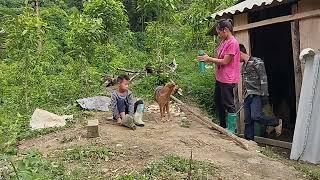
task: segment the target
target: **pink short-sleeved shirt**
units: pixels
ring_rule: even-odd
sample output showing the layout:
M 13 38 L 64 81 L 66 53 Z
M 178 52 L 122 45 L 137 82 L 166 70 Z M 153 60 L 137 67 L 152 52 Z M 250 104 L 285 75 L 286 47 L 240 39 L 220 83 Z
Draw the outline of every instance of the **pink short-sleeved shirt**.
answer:
M 232 55 L 233 57 L 229 64 L 225 65 L 216 65 L 216 80 L 222 83 L 229 83 L 227 84 L 238 83 L 240 80 L 240 75 L 241 77 L 240 70 L 240 65 L 241 67 L 240 60 L 240 50 L 238 41 L 232 36 L 231 38 L 222 42 L 218 48 L 218 57 L 219 59 L 223 59 L 225 55 Z

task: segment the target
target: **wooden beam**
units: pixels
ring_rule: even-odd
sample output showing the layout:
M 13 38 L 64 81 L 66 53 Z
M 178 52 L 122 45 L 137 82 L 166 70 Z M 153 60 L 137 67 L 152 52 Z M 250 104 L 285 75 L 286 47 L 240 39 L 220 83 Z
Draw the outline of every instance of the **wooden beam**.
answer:
M 296 111 L 298 111 L 298 106 L 299 102 L 300 94 L 302 83 L 302 75 L 301 62 L 299 58 L 300 50 L 300 39 L 299 26 L 299 22 L 300 21 L 296 20 L 292 22 L 291 23 L 291 29 L 292 41 L 293 59 L 294 68 L 295 78 L 295 84 L 296 102 Z M 298 8 L 297 4 L 293 4 L 295 5 L 292 5 L 292 14 L 296 14 L 298 12 Z
M 266 138 L 255 136 L 254 139 L 254 141 L 258 143 L 263 144 L 279 147 L 287 149 L 291 149 L 292 145 L 292 143 L 288 142 L 282 141 Z
M 235 32 L 259 27 L 273 24 L 285 22 L 297 20 L 310 18 L 313 17 L 319 17 L 320 15 L 320 9 L 316 10 L 300 13 L 295 14 L 291 15 L 283 16 L 275 18 L 265 20 L 240 26 L 233 27 Z
M 236 38 L 237 38 L 238 42 L 240 42 L 246 47 L 249 54 L 250 54 L 251 49 L 250 48 L 250 37 L 248 29 L 243 31 L 234 33 Z M 238 110 L 241 106 L 243 101 L 243 84 L 242 77 L 239 82 L 236 89 L 235 96 L 236 107 Z M 243 25 L 248 24 L 248 13 L 244 13 L 236 15 L 234 17 L 235 26 L 239 26 Z M 244 120 L 244 112 L 242 109 L 239 114 L 239 119 L 237 122 L 237 133 L 244 133 L 244 129 L 245 125 Z
M 170 97 L 176 102 L 180 105 L 181 109 L 189 111 L 192 114 L 203 123 L 207 125 L 211 128 L 220 132 L 228 137 L 232 140 L 238 145 L 244 149 L 247 150 L 249 150 L 248 143 L 247 145 L 246 140 L 243 140 L 237 136 L 229 132 L 225 129 L 214 123 L 208 118 L 204 117 L 204 116 L 197 113 L 190 108 L 184 103 L 175 97 L 171 95 Z
M 287 149 L 291 149 L 292 147 L 292 143 L 283 141 L 276 140 L 262 137 L 256 136 L 254 137 L 254 141 L 258 143 L 259 144 L 271 145 L 272 146 L 279 147 Z M 245 135 L 241 134 L 238 136 L 242 137 Z

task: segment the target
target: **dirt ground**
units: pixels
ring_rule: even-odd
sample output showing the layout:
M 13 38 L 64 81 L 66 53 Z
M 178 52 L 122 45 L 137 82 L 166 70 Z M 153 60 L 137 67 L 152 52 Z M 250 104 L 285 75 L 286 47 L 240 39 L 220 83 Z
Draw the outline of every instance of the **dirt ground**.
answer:
M 146 112 L 144 120 L 146 124 L 145 127 L 139 127 L 134 131 L 127 128 L 118 126 L 107 118 L 110 113 L 94 113 L 87 119 L 98 119 L 100 123 L 99 128 L 100 138 L 90 139 L 85 138 L 86 133 L 86 129 L 85 125 L 78 124 L 76 127 L 53 133 L 35 139 L 20 141 L 19 150 L 22 153 L 33 148 L 39 149 L 43 154 L 47 155 L 63 149 L 67 149 L 76 145 L 89 145 L 93 143 L 98 143 L 119 151 L 123 153 L 101 165 L 101 169 L 110 177 L 134 170 L 141 170 L 150 162 L 160 158 L 168 154 L 174 154 L 183 156 L 188 158 L 192 149 L 194 159 L 204 161 L 212 162 L 218 169 L 219 179 L 290 179 L 290 180 L 302 178 L 295 169 L 275 160 L 267 157 L 258 152 L 258 146 L 253 142 L 249 143 L 251 147 L 248 152 L 235 144 L 226 137 L 200 123 L 190 114 L 185 111 L 185 117 L 172 117 L 172 121 L 163 123 L 162 122 L 156 123 L 154 119 L 159 119 L 159 113 L 151 112 Z M 181 122 L 187 120 L 191 122 L 190 127 L 182 127 Z M 64 143 L 60 142 L 67 138 L 72 140 Z

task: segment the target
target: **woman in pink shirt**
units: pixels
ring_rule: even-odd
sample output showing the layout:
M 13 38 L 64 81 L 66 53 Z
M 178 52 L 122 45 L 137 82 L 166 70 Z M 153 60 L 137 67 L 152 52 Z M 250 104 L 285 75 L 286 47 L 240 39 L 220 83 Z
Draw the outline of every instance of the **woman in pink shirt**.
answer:
M 215 58 L 210 57 L 206 54 L 203 56 L 199 56 L 198 59 L 200 61 L 204 61 L 208 63 L 214 63 L 216 66 L 216 79 L 215 96 L 215 100 L 218 118 L 220 123 L 220 126 L 226 128 L 226 112 L 231 113 L 235 113 L 234 94 L 233 89 L 240 80 L 240 53 L 239 44 L 233 35 L 233 29 L 232 20 L 228 19 L 228 20 L 223 19 L 218 22 L 216 26 L 216 30 L 221 40 L 220 44 L 217 51 L 219 56 Z

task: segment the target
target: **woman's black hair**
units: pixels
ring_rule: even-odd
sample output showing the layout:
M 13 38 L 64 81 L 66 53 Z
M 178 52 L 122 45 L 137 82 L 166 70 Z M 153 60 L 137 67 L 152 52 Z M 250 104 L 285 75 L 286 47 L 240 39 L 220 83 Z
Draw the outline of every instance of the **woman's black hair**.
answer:
M 247 54 L 247 51 L 244 45 L 243 44 L 239 44 L 240 52 Z
M 222 19 L 218 21 L 216 27 L 218 30 L 222 31 L 227 28 L 229 29 L 232 34 L 233 34 L 233 21 L 230 19 Z

